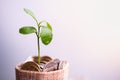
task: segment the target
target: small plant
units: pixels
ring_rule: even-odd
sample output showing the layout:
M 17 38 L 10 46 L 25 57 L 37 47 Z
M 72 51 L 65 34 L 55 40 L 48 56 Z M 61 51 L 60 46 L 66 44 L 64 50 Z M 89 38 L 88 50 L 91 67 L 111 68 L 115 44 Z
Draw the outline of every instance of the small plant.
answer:
M 52 33 L 52 28 L 50 24 L 46 21 L 40 21 L 39 23 L 35 16 L 33 12 L 31 10 L 24 8 L 24 11 L 34 19 L 37 25 L 37 29 L 33 26 L 24 26 L 19 29 L 19 33 L 26 35 L 27 34 L 35 33 L 37 38 L 38 53 L 38 64 L 40 64 L 40 38 L 42 42 L 44 45 L 47 45 L 51 42 L 53 34 Z

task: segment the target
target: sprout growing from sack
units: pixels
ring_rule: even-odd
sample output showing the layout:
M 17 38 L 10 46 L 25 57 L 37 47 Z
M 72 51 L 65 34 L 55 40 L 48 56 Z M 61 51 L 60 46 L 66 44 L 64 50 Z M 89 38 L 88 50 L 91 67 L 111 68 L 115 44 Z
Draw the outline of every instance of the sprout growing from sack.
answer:
M 52 32 L 52 28 L 50 24 L 46 21 L 42 21 L 38 22 L 38 21 L 34 14 L 31 10 L 24 8 L 25 13 L 26 13 L 32 17 L 35 21 L 37 25 L 37 28 L 36 28 L 33 26 L 24 26 L 19 29 L 19 33 L 26 35 L 28 34 L 35 33 L 37 38 L 37 42 L 38 52 L 38 64 L 40 64 L 40 59 L 41 61 L 40 56 L 40 38 L 41 40 L 44 45 L 48 45 L 51 41 L 53 36 Z

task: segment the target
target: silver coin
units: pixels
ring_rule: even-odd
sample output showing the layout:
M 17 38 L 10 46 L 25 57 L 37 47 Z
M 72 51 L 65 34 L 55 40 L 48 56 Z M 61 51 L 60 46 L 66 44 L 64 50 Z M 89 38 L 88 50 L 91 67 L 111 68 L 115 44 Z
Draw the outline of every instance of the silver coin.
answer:
M 61 61 L 59 64 L 58 68 L 59 70 L 64 68 L 67 64 L 67 61 Z
M 43 71 L 48 71 L 46 72 L 57 70 L 58 68 L 58 67 L 60 60 L 59 59 L 55 59 L 51 61 L 46 64 L 45 65 L 43 69 Z

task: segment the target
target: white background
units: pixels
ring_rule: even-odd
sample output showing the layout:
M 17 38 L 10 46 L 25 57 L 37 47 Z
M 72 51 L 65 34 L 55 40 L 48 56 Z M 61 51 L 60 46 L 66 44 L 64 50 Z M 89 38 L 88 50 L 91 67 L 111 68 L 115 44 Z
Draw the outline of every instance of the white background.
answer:
M 120 80 L 120 1 L 118 0 L 0 0 L 0 80 L 15 80 L 15 65 L 25 60 L 28 56 L 37 55 L 37 47 L 36 36 L 33 34 L 27 35 L 25 36 L 18 33 L 20 26 L 31 25 L 35 26 L 35 22 L 31 17 L 24 13 L 23 8 L 27 8 L 31 9 L 35 13 L 39 20 L 46 20 L 51 23 L 51 24 L 53 28 L 53 35 L 54 33 L 53 39 L 51 44 L 45 47 L 42 43 L 41 46 L 41 55 L 49 55 L 55 58 L 58 58 L 63 59 L 69 61 L 70 65 L 70 73 L 69 78 L 72 80 Z

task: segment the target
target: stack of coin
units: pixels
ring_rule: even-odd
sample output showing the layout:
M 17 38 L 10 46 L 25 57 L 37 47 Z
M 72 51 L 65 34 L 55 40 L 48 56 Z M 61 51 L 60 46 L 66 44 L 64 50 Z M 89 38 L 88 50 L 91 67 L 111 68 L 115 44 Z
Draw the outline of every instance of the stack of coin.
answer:
M 46 64 L 52 60 L 52 58 L 48 56 L 43 56 L 39 59 L 41 59 L 40 64 L 40 68 L 42 68 L 43 69 L 45 65 Z
M 52 60 L 52 58 L 48 56 L 42 56 L 40 59 L 40 63 L 44 63 L 45 64 L 50 61 Z M 34 56 L 33 59 L 34 62 L 38 63 L 38 57 L 36 56 Z
M 48 72 L 58 70 L 58 65 L 60 61 L 59 59 L 55 59 L 51 61 L 46 64 L 43 69 L 44 72 Z
M 32 61 L 28 61 L 24 63 L 21 67 L 21 69 L 25 70 L 36 71 L 42 71 L 42 70 L 37 63 L 36 63 Z
M 36 56 L 32 57 L 29 57 L 22 66 L 21 69 L 26 70 L 34 71 L 38 71 L 43 72 L 41 71 L 46 72 L 48 72 L 62 69 L 66 66 L 67 62 L 66 61 L 62 61 L 58 59 L 52 59 L 51 57 L 47 56 L 43 56 L 40 58 L 41 60 L 40 64 L 38 64 L 38 57 Z

